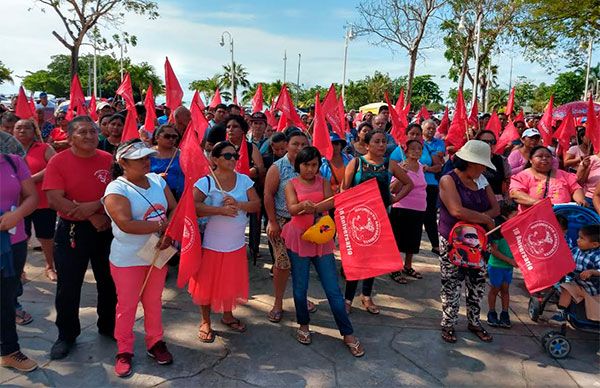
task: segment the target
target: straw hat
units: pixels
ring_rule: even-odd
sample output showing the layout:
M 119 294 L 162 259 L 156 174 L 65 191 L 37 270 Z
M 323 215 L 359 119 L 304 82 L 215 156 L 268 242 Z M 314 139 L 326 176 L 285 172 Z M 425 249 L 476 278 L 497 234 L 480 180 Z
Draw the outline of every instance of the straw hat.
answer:
M 455 155 L 464 161 L 478 164 L 483 165 L 495 171 L 496 170 L 495 166 L 491 163 L 491 151 L 490 146 L 486 143 L 482 141 L 478 140 L 469 140 Z

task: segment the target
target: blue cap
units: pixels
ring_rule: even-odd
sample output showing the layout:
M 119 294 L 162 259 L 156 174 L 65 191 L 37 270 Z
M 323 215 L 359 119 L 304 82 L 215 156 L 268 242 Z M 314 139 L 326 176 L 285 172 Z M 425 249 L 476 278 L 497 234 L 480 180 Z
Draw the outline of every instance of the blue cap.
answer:
M 47 93 L 46 92 L 42 92 L 39 94 L 39 98 L 47 97 Z
M 332 143 L 336 142 L 340 142 L 343 143 L 342 147 L 345 147 L 347 143 L 346 140 L 342 139 L 337 133 L 332 132 L 331 134 L 330 132 L 330 139 Z

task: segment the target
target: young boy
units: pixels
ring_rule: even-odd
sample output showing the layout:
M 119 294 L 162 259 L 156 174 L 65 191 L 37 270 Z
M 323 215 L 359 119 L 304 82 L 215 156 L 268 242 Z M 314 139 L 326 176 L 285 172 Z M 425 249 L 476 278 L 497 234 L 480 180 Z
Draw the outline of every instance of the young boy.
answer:
M 575 272 L 580 275 L 572 282 L 561 284 L 561 294 L 558 303 L 559 311 L 549 321 L 560 324 L 566 322 L 565 311 L 572 301 L 579 303 L 584 299 L 587 318 L 594 321 L 600 321 L 600 277 L 600 237 L 600 224 L 595 224 L 582 227 L 579 231 L 579 237 L 577 241 L 578 248 L 574 250 L 574 258 L 576 265 Z
M 507 242 L 499 232 L 493 234 L 490 240 L 491 244 L 490 257 L 488 263 L 488 276 L 490 284 L 490 289 L 488 295 L 488 299 L 489 311 L 487 317 L 488 325 L 494 327 L 511 328 L 511 323 L 508 310 L 509 308 L 509 286 L 512 280 L 513 268 L 517 266 Z M 505 221 L 517 215 L 517 205 L 511 201 L 507 201 L 501 205 L 501 220 Z M 499 319 L 495 309 L 497 293 L 500 293 L 502 309 Z

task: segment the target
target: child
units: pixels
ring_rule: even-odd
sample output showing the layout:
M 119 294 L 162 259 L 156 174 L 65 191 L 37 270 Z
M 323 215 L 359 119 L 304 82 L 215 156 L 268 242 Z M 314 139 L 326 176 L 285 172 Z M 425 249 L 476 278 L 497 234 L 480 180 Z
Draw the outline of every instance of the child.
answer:
M 574 249 L 576 249 L 578 245 L 574 242 L 572 238 L 568 236 L 568 219 L 561 215 L 556 215 L 557 220 L 560 226 L 563 233 L 568 246 L 572 253 L 574 254 Z
M 600 283 L 597 276 L 600 276 L 600 224 L 595 224 L 582 227 L 579 231 L 579 236 L 573 256 L 576 264 L 575 272 L 579 274 L 575 281 L 561 284 L 561 294 L 558 303 L 559 311 L 549 320 L 552 322 L 562 324 L 566 321 L 565 314 L 565 309 L 569 306 L 572 301 L 579 303 L 584 299 L 587 318 L 594 321 L 600 321 Z
M 488 296 L 489 311 L 487 317 L 487 321 L 490 326 L 494 327 L 511 328 L 511 323 L 508 310 L 509 308 L 509 286 L 512 280 L 513 270 L 516 264 L 507 242 L 499 232 L 491 236 L 491 242 L 490 257 L 488 263 L 488 274 L 490 285 Z M 502 204 L 501 211 L 501 220 L 505 221 L 517 215 L 517 206 L 513 201 L 508 201 Z M 499 320 L 495 309 L 497 293 L 501 293 L 501 299 L 502 309 Z

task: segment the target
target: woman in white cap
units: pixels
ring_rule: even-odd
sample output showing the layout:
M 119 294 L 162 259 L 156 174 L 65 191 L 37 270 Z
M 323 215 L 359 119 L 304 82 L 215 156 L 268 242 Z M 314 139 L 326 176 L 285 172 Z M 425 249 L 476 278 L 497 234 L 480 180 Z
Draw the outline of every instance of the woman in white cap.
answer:
M 442 309 L 442 337 L 444 341 L 451 343 L 457 342 L 454 328 L 458 321 L 459 306 L 462 282 L 465 282 L 467 296 L 466 301 L 467 306 L 468 330 L 474 333 L 481 340 L 485 342 L 492 342 L 492 337 L 482 326 L 480 320 L 480 304 L 485 288 L 485 268 L 466 268 L 457 266 L 450 261 L 448 253 L 448 240 L 451 231 L 456 224 L 461 221 L 473 224 L 478 224 L 489 229 L 495 228 L 494 217 L 499 216 L 499 207 L 491 186 L 487 185 L 483 188 L 477 182 L 486 168 L 496 170 L 490 159 L 491 151 L 489 145 L 479 140 L 470 140 L 455 155 L 453 161 L 454 169 L 440 179 L 440 198 L 441 202 L 439 222 L 440 244 L 441 291 Z
M 523 131 L 521 138 L 523 145 L 520 147 L 512 151 L 508 157 L 508 161 L 513 175 L 518 173 L 524 170 L 529 161 L 529 156 L 533 148 L 541 144 L 541 134 L 536 128 L 530 128 Z M 553 157 L 553 167 L 558 169 L 558 160 Z
M 152 266 L 136 254 L 146 244 L 153 234 L 163 235 L 168 223 L 167 214 L 177 206 L 175 200 L 165 181 L 160 175 L 150 172 L 150 156 L 156 154 L 155 150 L 149 148 L 139 139 L 132 139 L 119 145 L 115 157 L 117 161 L 113 167 L 113 181 L 107 186 L 103 200 L 106 211 L 112 221 L 113 238 L 110 254 L 110 268 L 117 292 L 116 318 L 114 336 L 117 342 L 118 352 L 115 365 L 116 376 L 123 377 L 130 375 L 135 339 L 133 329 L 138 304 L 141 300 L 144 310 L 144 325 L 146 333 L 145 341 L 148 355 L 156 360 L 158 364 L 164 365 L 172 363 L 173 359 L 163 340 L 162 313 L 162 296 L 167 270 L 167 265 L 160 269 Z M 171 241 L 162 237 L 160 249 L 166 249 Z M 142 287 L 149 272 L 149 278 L 142 292 Z

